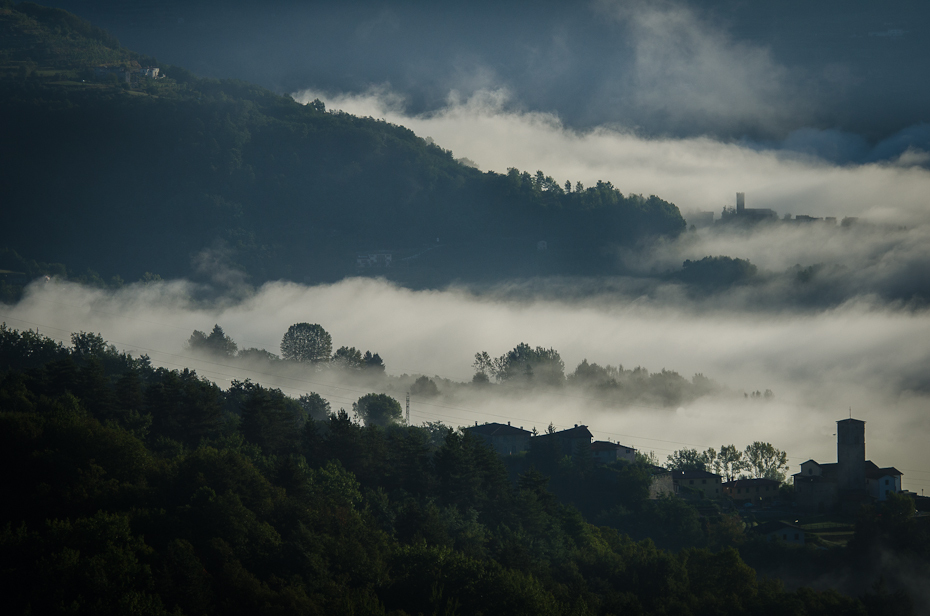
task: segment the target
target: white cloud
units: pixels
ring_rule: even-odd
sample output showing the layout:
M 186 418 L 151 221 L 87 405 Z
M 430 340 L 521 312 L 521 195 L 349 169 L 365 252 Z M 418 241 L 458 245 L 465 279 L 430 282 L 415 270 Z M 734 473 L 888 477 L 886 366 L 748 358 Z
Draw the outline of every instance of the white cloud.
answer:
M 735 40 L 726 29 L 710 19 L 703 18 L 685 3 L 663 0 L 646 2 L 609 0 L 599 3 L 600 12 L 624 24 L 633 49 L 632 67 L 620 67 L 603 86 L 605 100 L 630 108 L 630 116 L 653 125 L 664 126 L 666 131 L 711 132 L 722 129 L 732 134 L 734 130 L 777 133 L 801 120 L 805 114 L 804 98 L 790 83 L 788 71 L 773 60 L 768 50 L 763 47 Z
M 539 169 L 561 181 L 570 180 L 592 185 L 597 179 L 610 181 L 624 193 L 655 194 L 678 205 L 680 209 L 721 210 L 724 205 L 733 205 L 736 191 L 747 193 L 747 207 L 773 208 L 781 214 L 867 217 L 877 222 L 921 223 L 927 220 L 930 172 L 923 168 L 898 162 L 838 166 L 812 156 L 769 150 L 763 151 L 735 143 L 723 143 L 706 137 L 682 139 L 647 139 L 625 130 L 603 127 L 582 133 L 565 128 L 554 114 L 523 112 L 510 109 L 510 96 L 506 90 L 480 91 L 464 101 L 453 95 L 444 110 L 421 116 L 406 115 L 396 97 L 381 88 L 360 96 L 327 96 L 310 90 L 293 94 L 298 101 L 320 98 L 330 107 L 407 126 L 421 137 L 431 136 L 439 145 L 476 162 L 482 170 L 505 172 L 509 166 L 532 172 Z

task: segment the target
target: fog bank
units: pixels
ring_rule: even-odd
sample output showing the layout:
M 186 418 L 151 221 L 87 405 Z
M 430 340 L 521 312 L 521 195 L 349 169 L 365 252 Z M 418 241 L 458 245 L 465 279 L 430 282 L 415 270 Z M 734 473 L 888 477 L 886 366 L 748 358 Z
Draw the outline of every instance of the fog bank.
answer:
M 685 210 L 713 210 L 719 218 L 722 206 L 735 206 L 735 192 L 746 192 L 747 207 L 770 208 L 783 214 L 866 218 L 881 223 L 913 224 L 926 219 L 930 172 L 922 167 L 929 159 L 925 151 L 911 148 L 891 161 L 841 166 L 809 153 L 768 149 L 764 150 L 747 143 L 720 141 L 704 137 L 686 138 L 645 138 L 628 128 L 604 126 L 586 131 L 571 130 L 551 113 L 514 111 L 507 106 L 510 95 L 506 89 L 484 90 L 464 99 L 452 91 L 444 108 L 426 115 L 407 115 L 402 98 L 385 88 L 376 88 L 363 95 L 331 95 L 310 89 L 293 94 L 298 101 L 323 100 L 328 107 L 404 125 L 422 137 L 428 136 L 458 157 L 468 158 L 485 171 L 505 172 L 511 166 L 533 173 L 540 169 L 562 183 L 580 181 L 589 187 L 598 180 L 610 181 L 624 193 L 655 194 Z
M 189 366 L 225 387 L 232 378 L 247 378 L 282 389 L 291 396 L 316 390 L 336 407 L 348 407 L 367 390 L 309 374 L 303 377 L 249 371 L 220 360 L 208 362 L 194 358 L 184 346 L 193 329 L 208 330 L 217 322 L 242 348 L 257 347 L 277 352 L 281 337 L 293 322 L 319 323 L 332 335 L 334 348 L 345 345 L 381 353 L 389 375 L 417 374 L 470 382 L 474 353 L 484 350 L 497 357 L 521 342 L 558 349 L 569 374 L 582 359 L 597 363 L 673 370 L 688 378 L 698 371 L 729 388 L 728 394 L 703 398 L 678 409 L 606 406 L 570 391 L 541 391 L 518 396 L 472 395 L 467 387 L 451 390 L 436 399 L 413 399 L 412 422 L 439 421 L 456 426 L 481 421 L 507 421 L 542 430 L 550 422 L 561 427 L 586 422 L 598 438 L 608 438 L 665 456 L 675 449 L 767 440 L 790 453 L 794 473 L 805 458 L 835 461 L 834 422 L 849 414 L 868 422 L 868 456 L 881 465 L 893 465 L 905 473 L 904 484 L 910 489 L 930 488 L 930 457 L 923 443 L 930 430 L 930 344 L 930 313 L 892 308 L 871 301 L 849 302 L 828 310 L 772 314 L 722 308 L 715 310 L 607 295 L 581 300 L 566 292 L 561 300 L 537 298 L 504 299 L 506 293 L 474 293 L 461 289 L 410 291 L 378 280 L 357 278 L 319 287 L 280 283 L 267 284 L 243 300 L 205 304 L 198 302 L 191 283 L 177 282 L 130 286 L 112 293 L 54 281 L 31 286 L 20 304 L 0 307 L 0 320 L 17 329 L 32 329 L 64 341 L 75 331 L 92 331 L 134 355 L 147 353 L 155 364 L 171 368 Z M 742 393 L 768 389 L 776 393 L 773 400 L 742 398 Z

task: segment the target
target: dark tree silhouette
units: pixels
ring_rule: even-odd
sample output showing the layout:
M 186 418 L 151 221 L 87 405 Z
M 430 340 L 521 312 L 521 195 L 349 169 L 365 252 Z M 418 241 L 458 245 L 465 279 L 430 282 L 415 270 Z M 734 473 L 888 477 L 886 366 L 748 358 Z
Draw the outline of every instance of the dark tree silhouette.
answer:
M 319 324 L 299 323 L 289 327 L 281 342 L 281 354 L 284 359 L 300 362 L 316 363 L 329 361 L 332 350 L 332 338 Z
M 402 416 L 402 409 L 399 402 L 386 394 L 379 394 L 371 393 L 360 398 L 357 402 L 353 404 L 353 409 L 365 423 L 367 425 L 377 425 L 384 426 L 399 421 Z

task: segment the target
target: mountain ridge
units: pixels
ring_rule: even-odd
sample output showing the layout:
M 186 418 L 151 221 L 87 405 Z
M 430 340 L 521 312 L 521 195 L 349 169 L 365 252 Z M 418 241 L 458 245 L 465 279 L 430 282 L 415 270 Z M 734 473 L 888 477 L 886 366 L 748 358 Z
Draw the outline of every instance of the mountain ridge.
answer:
M 676 206 L 653 196 L 623 195 L 607 181 L 579 191 L 540 172 L 484 173 L 455 161 L 452 153 L 400 126 L 327 109 L 318 101 L 305 105 L 242 81 L 201 79 L 188 71 L 124 49 L 105 32 L 62 10 L 7 2 L 0 11 L 0 109 L 9 120 L 0 131 L 0 195 L 10 206 L 0 244 L 27 256 L 134 279 L 151 270 L 163 276 L 213 280 L 232 271 L 256 285 L 275 278 L 314 283 L 374 272 L 410 286 L 439 286 L 456 280 L 481 281 L 551 274 L 604 273 L 617 271 L 609 249 L 657 235 L 677 236 L 686 226 Z M 359 269 L 357 252 L 392 249 L 393 268 Z M 159 79 L 144 76 L 140 67 L 159 68 Z

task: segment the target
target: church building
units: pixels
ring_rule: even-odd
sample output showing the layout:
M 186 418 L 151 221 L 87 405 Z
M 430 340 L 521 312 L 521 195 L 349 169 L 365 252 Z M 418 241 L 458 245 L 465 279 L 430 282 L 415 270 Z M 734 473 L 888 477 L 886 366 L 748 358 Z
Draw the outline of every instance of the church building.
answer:
M 865 447 L 865 422 L 851 418 L 837 422 L 837 462 L 821 464 L 811 459 L 801 464 L 801 472 L 793 475 L 797 503 L 800 509 L 819 512 L 856 507 L 860 504 L 872 500 L 884 501 L 889 492 L 901 492 L 901 472 L 892 467 L 881 468 L 866 458 Z

